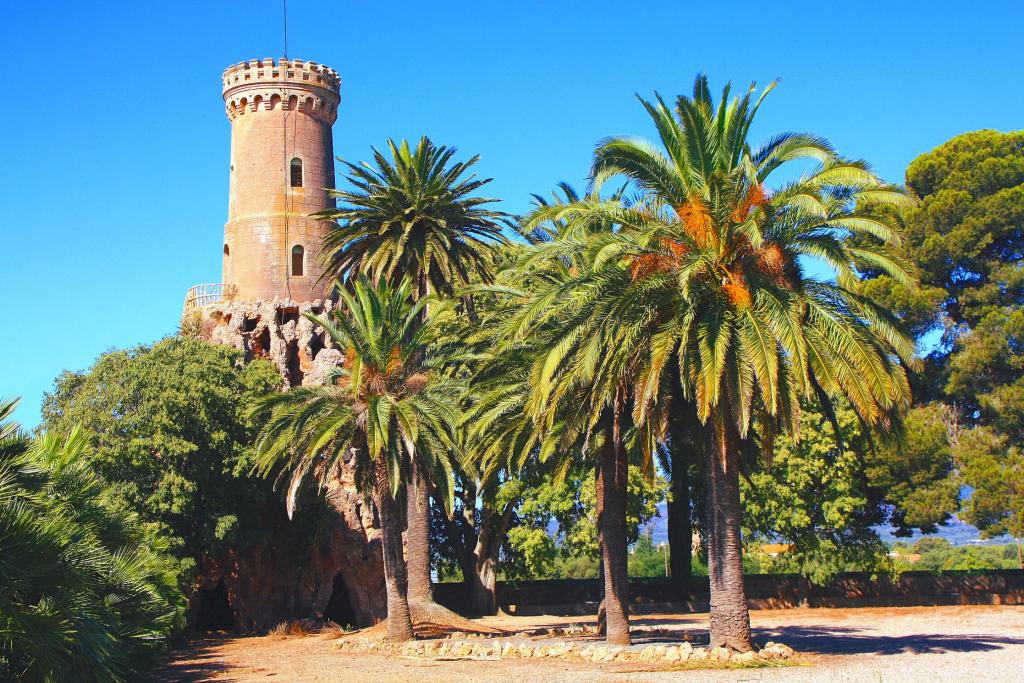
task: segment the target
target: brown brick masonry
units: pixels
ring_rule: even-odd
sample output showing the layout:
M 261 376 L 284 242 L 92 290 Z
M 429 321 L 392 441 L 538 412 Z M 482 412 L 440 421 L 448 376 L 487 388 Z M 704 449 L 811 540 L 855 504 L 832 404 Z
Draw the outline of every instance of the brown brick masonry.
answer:
M 340 100 L 340 79 L 333 69 L 311 62 L 265 59 L 239 63 L 223 72 L 223 90 L 226 112 L 232 126 L 228 220 L 224 230 L 223 282 L 234 298 L 243 301 L 270 301 L 276 298 L 304 302 L 324 298 L 324 284 L 316 282 L 322 271 L 316 261 L 328 223 L 309 218 L 310 214 L 335 205 L 327 190 L 335 184 L 332 130 Z M 293 158 L 301 162 L 301 186 L 293 187 L 291 166 Z M 293 270 L 292 251 L 301 246 L 301 275 Z

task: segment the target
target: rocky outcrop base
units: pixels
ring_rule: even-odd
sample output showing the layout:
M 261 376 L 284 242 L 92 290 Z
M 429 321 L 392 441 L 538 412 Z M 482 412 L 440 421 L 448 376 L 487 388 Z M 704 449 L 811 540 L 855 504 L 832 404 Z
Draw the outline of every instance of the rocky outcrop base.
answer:
M 379 528 L 374 526 L 372 511 L 352 486 L 350 473 L 343 472 L 329 483 L 325 497 L 330 509 L 324 510 L 316 540 L 304 537 L 283 514 L 283 502 L 280 510 L 268 511 L 266 542 L 205 559 L 201 566 L 192 602 L 192 624 L 199 628 L 218 627 L 199 620 L 203 600 L 226 599 L 230 612 L 230 622 L 219 627 L 243 631 L 263 631 L 287 620 L 310 617 L 331 618 L 341 623 L 361 627 L 374 625 L 386 617 L 386 600 Z M 340 612 L 328 613 L 328 605 L 341 605 Z
M 201 564 L 191 607 L 191 625 L 204 629 L 199 616 L 210 608 L 202 602 L 218 601 L 223 622 L 236 631 L 261 631 L 291 619 L 325 617 L 360 627 L 376 624 L 387 616 L 380 534 L 371 507 L 356 490 L 351 472 L 342 466 L 329 481 L 324 496 L 333 513 L 320 522 L 315 538 L 303 537 L 297 527 L 284 516 L 284 505 L 266 512 L 266 542 L 206 559 Z M 324 384 L 331 370 L 341 364 L 343 357 L 324 330 L 305 316 L 329 317 L 335 306 L 329 299 L 304 303 L 275 299 L 271 301 L 223 301 L 207 305 L 189 314 L 195 318 L 182 323 L 203 339 L 242 350 L 245 362 L 263 358 L 273 362 L 281 374 L 283 388 Z M 327 613 L 330 606 L 342 615 Z
M 257 358 L 268 358 L 279 368 L 286 388 L 303 385 L 315 385 L 324 383 L 328 372 L 342 361 L 341 351 L 334 347 L 328 335 L 307 318 L 306 314 L 322 317 L 330 314 L 336 305 L 330 299 L 302 303 L 289 300 L 275 299 L 271 301 L 224 301 L 208 305 L 197 310 L 199 335 L 207 340 L 242 350 L 247 362 Z

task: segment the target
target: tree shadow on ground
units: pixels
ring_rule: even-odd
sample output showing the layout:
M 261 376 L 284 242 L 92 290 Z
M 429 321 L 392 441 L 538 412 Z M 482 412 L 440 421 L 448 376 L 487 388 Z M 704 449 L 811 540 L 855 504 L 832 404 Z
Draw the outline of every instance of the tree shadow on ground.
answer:
M 871 629 L 837 625 L 790 625 L 753 628 L 755 642 L 763 644 L 769 641 L 783 642 L 799 652 L 829 655 L 851 655 L 862 654 L 893 655 L 908 653 L 979 652 L 991 651 L 1013 646 L 1024 646 L 1024 638 L 986 633 L 977 634 L 917 633 L 898 635 L 881 634 Z M 630 619 L 633 644 L 666 644 L 689 640 L 695 646 L 707 645 L 708 637 L 706 615 L 693 617 L 684 616 L 666 624 L 663 617 L 651 618 L 636 615 Z M 581 641 L 602 642 L 604 637 L 591 634 L 575 637 Z M 565 626 L 564 622 L 553 620 L 549 623 L 536 623 L 534 627 Z M 593 626 L 594 620 L 580 620 L 581 625 Z
M 901 635 L 882 635 L 868 630 L 850 627 L 793 625 L 770 628 L 755 628 L 755 640 L 762 643 L 772 640 L 783 642 L 800 652 L 810 652 L 824 654 L 865 654 L 894 655 L 904 653 L 982 652 L 1024 645 L 1024 638 L 986 634 L 964 634 L 920 633 Z
M 158 683 L 191 683 L 210 680 L 216 675 L 229 671 L 231 667 L 218 656 L 216 649 L 220 644 L 234 636 L 228 635 L 211 635 L 192 642 L 187 647 L 174 651 L 157 669 L 148 680 Z

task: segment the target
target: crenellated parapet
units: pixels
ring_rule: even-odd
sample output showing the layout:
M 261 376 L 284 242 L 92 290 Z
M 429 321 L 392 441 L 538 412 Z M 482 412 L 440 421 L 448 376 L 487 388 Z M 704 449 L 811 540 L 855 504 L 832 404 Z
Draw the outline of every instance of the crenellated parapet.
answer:
M 298 110 L 333 124 L 337 117 L 337 109 L 340 102 L 340 76 L 334 69 L 317 63 L 296 59 L 292 60 L 265 58 L 238 63 L 226 69 L 223 74 L 223 96 L 228 118 L 232 120 L 247 113 L 262 110 L 270 111 L 279 108 L 286 110 Z

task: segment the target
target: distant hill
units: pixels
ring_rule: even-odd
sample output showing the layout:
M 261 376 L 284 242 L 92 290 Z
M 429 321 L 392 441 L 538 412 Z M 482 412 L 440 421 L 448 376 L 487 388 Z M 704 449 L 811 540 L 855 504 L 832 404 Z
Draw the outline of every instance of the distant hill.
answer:
M 1006 536 L 990 539 L 981 539 L 979 529 L 959 519 L 954 516 L 949 525 L 939 528 L 938 532 L 932 536 L 944 538 L 954 546 L 975 545 L 992 545 L 1012 543 L 1013 538 Z M 667 522 L 666 505 L 663 501 L 658 507 L 659 516 L 655 518 L 649 523 L 648 528 L 652 530 L 652 536 L 654 544 L 667 543 Z M 900 541 L 911 543 L 926 535 L 917 533 L 910 537 L 898 537 L 893 534 L 891 528 L 881 527 L 875 527 L 884 542 L 891 544 Z

